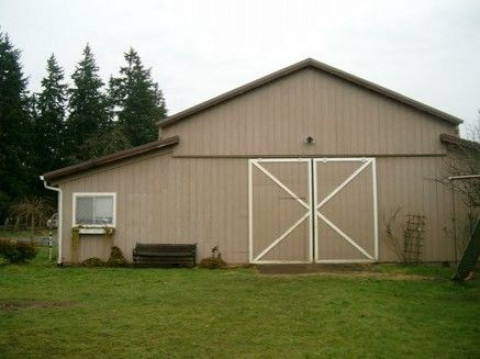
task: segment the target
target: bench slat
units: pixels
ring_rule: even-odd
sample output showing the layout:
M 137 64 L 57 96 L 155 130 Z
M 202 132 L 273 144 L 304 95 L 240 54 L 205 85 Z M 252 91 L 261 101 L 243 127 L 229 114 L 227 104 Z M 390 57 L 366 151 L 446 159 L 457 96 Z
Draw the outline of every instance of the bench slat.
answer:
M 143 266 L 160 265 L 183 265 L 196 266 L 196 244 L 153 244 L 137 243 L 133 251 L 133 257 L 135 266 L 139 265 Z

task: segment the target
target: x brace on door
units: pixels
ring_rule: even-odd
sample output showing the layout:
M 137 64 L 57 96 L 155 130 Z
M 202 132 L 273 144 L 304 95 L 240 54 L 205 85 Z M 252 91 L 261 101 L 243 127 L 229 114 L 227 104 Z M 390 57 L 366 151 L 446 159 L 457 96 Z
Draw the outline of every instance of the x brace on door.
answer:
M 313 256 L 313 220 L 312 212 L 313 198 L 311 181 L 312 179 L 312 170 L 309 164 L 311 159 L 269 159 L 265 160 L 249 160 L 249 227 L 250 257 L 250 262 L 255 263 L 260 263 L 262 258 L 282 241 L 308 218 L 310 223 L 309 238 L 309 256 L 308 261 L 311 261 Z M 253 193 L 252 166 L 254 166 L 262 172 L 301 205 L 305 208 L 306 212 L 290 227 L 281 235 L 277 238 L 260 253 L 254 257 L 253 250 Z M 270 162 L 285 163 L 289 162 L 300 163 L 305 162 L 308 166 L 308 178 L 310 183 L 308 185 L 308 203 L 304 201 L 277 178 L 261 165 L 260 162 Z M 302 263 L 306 261 L 288 261 L 291 263 Z
M 249 233 L 250 263 L 278 263 L 283 261 L 261 260 L 264 256 L 283 241 L 299 226 L 308 219 L 310 223 L 309 239 L 309 257 L 303 261 L 293 260 L 287 263 L 309 262 L 313 261 L 315 256 L 315 262 L 351 262 L 374 261 L 378 260 L 378 225 L 376 179 L 376 163 L 374 158 L 353 158 L 301 159 L 265 159 L 249 160 Z M 253 208 L 253 179 L 252 172 L 254 168 L 260 171 L 275 184 L 303 207 L 307 211 L 282 234 L 257 254 L 253 252 L 254 237 L 253 232 L 254 227 Z M 370 253 L 342 230 L 321 212 L 322 208 L 368 167 L 372 169 L 373 217 L 374 254 Z M 293 162 L 297 163 L 308 162 L 308 190 L 309 194 L 307 203 L 264 167 L 260 163 L 273 163 L 271 162 L 284 163 Z M 353 173 L 334 189 L 318 203 L 315 198 L 317 194 L 317 164 L 329 162 L 358 162 L 363 163 Z M 325 223 L 350 245 L 363 255 L 363 259 L 319 259 L 318 231 L 317 231 L 319 220 Z M 313 253 L 313 245 L 315 241 L 315 253 Z
M 316 245 L 315 262 L 333 263 L 338 262 L 368 262 L 378 260 L 378 220 L 376 178 L 376 163 L 375 158 L 330 158 L 326 159 L 313 159 L 314 178 L 317 178 L 317 163 L 340 162 L 359 162 L 363 164 L 358 168 L 336 188 L 315 206 L 315 227 L 318 227 L 318 219 L 320 219 L 325 223 L 366 258 L 362 259 L 348 260 L 344 259 L 324 259 L 320 260 L 318 252 L 320 246 Z M 369 167 L 371 168 L 372 178 L 373 224 L 374 254 L 370 253 L 361 246 L 353 239 L 345 233 L 328 218 L 319 211 L 331 200 L 343 189 Z M 315 242 L 318 243 L 318 231 L 315 231 Z M 317 193 L 316 182 L 315 180 L 315 193 Z

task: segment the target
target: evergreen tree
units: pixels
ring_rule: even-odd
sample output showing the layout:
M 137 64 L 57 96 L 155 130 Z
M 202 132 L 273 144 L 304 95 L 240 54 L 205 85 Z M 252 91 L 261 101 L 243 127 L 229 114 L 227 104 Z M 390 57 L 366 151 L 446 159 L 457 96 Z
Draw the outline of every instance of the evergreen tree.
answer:
M 110 91 L 113 102 L 119 110 L 115 113 L 118 117 L 118 123 L 121 127 L 128 141 L 133 147 L 154 141 L 158 138 L 158 131 L 156 122 L 166 117 L 166 109 L 165 102 L 162 91 L 158 89 L 158 84 L 153 82 L 151 75 L 151 70 L 144 67 L 139 56 L 135 50 L 131 48 L 128 53 L 123 54 L 126 61 L 126 66 L 120 68 L 120 76 L 111 80 L 110 85 Z
M 0 33 L 0 221 L 6 217 L 8 208 L 11 202 L 29 194 L 29 185 L 36 179 L 28 162 L 31 152 L 29 145 L 32 139 L 32 126 L 28 112 L 28 97 L 26 92 L 27 80 L 24 76 L 20 62 L 20 51 L 13 46 L 7 34 Z
M 64 134 L 67 94 L 67 85 L 63 83 L 64 75 L 62 68 L 58 65 L 53 53 L 47 62 L 47 76 L 41 80 L 42 91 L 38 96 L 38 100 L 36 104 L 38 112 L 35 121 L 35 129 L 36 137 L 34 142 L 35 146 L 35 166 L 40 174 L 48 171 L 62 167 L 64 163 L 62 149 L 63 151 L 63 138 Z
M 69 104 L 70 114 L 67 121 L 66 136 L 67 152 L 69 155 L 69 162 L 74 163 L 103 155 L 103 141 L 99 140 L 111 131 L 112 126 L 108 113 L 108 103 L 105 95 L 102 91 L 103 83 L 98 74 L 98 69 L 92 52 L 88 43 L 83 53 L 83 58 L 78 64 L 72 77 L 74 87 L 69 90 L 70 99 Z

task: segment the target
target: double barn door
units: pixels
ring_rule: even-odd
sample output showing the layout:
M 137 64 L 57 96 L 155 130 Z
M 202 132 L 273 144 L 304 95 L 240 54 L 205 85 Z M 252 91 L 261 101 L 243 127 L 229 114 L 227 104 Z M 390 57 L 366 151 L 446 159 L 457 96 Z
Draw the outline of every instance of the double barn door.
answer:
M 361 262 L 376 261 L 378 257 L 378 225 L 376 187 L 376 170 L 374 158 L 343 158 L 309 159 L 249 159 L 249 231 L 250 263 L 258 263 Z

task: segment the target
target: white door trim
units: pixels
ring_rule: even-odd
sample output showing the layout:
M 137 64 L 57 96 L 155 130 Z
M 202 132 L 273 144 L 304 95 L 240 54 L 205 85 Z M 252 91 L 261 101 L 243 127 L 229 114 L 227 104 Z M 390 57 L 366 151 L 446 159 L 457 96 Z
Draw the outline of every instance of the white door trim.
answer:
M 302 158 L 296 159 L 251 159 L 248 161 L 249 165 L 248 171 L 249 181 L 249 189 L 248 193 L 249 197 L 249 256 L 250 262 L 255 264 L 278 263 L 309 263 L 313 261 L 313 217 L 312 208 L 313 204 L 312 181 L 312 172 L 311 159 Z M 253 242 L 254 222 L 253 213 L 254 207 L 253 200 L 253 167 L 258 169 L 305 208 L 307 212 L 281 235 L 259 253 L 258 255 L 254 256 L 253 249 Z M 309 250 L 308 257 L 304 260 L 262 260 L 263 257 L 280 243 L 296 228 L 308 218 L 309 220 Z M 304 201 L 277 178 L 262 166 L 261 163 L 290 163 L 306 163 L 308 174 L 308 203 Z
M 311 207 L 310 205 L 306 203 L 292 191 L 272 174 L 258 163 L 259 162 L 252 162 L 254 166 L 258 168 L 260 170 L 266 175 L 281 188 L 297 201 L 299 203 L 308 210 L 310 211 Z
M 273 159 L 248 159 L 248 213 L 249 261 L 254 264 L 281 263 L 309 263 L 313 262 L 322 263 L 358 263 L 378 261 L 379 255 L 378 217 L 376 159 L 372 158 L 288 158 L 284 159 L 277 158 Z M 253 213 L 254 209 L 253 172 L 254 167 L 260 171 L 279 187 L 287 193 L 308 211 L 282 234 L 272 242 L 257 255 L 253 254 L 254 236 L 254 222 Z M 338 227 L 319 210 L 369 166 L 371 167 L 372 181 L 373 221 L 374 253 L 369 253 Z M 307 219 L 309 220 L 309 250 L 308 257 L 304 260 L 266 260 L 262 258 L 286 238 L 290 233 Z M 364 162 L 361 166 L 317 204 L 317 166 L 318 162 Z M 324 222 L 364 256 L 364 258 L 354 259 L 319 259 L 318 228 L 319 219 Z M 308 179 L 308 201 L 303 200 L 270 172 L 260 164 L 265 163 L 290 163 L 307 163 Z
M 316 205 L 317 198 L 315 198 L 315 228 L 318 229 L 318 217 L 322 220 L 350 244 L 367 258 L 357 259 L 319 259 L 319 251 L 318 230 L 315 230 L 315 262 L 320 263 L 332 263 L 365 262 L 371 262 L 378 261 L 378 217 L 377 194 L 376 169 L 376 158 L 317 158 L 313 159 L 314 175 L 314 189 L 315 197 L 317 196 L 317 163 L 321 162 L 325 163 L 330 162 L 365 162 L 357 169 L 344 181 L 322 200 Z M 318 210 L 323 206 L 369 166 L 371 166 L 372 173 L 373 211 L 373 224 L 374 246 L 374 251 L 373 255 L 369 253 L 339 228 Z
M 279 237 L 274 241 L 259 254 L 254 260 L 255 262 L 259 262 L 264 255 L 265 255 L 272 249 L 280 243 L 284 239 L 308 217 L 312 215 L 311 214 L 310 212 L 304 214 L 301 218 Z
M 354 179 L 372 162 L 368 161 L 365 163 L 360 167 L 350 176 L 340 185 L 334 190 L 317 205 L 316 206 L 316 210 L 320 209 L 323 206 Z M 316 165 L 316 163 L 314 160 L 314 165 Z
M 319 212 L 317 210 L 316 213 L 318 217 L 319 217 L 330 227 L 342 237 L 351 245 L 359 251 L 370 260 L 374 260 L 375 258 L 371 255 L 363 248 L 359 245 L 350 237 L 346 234 L 334 224 L 325 216 Z M 321 260 L 316 260 L 319 261 Z

